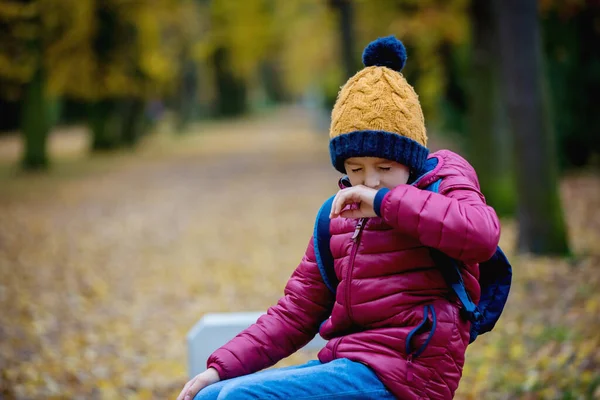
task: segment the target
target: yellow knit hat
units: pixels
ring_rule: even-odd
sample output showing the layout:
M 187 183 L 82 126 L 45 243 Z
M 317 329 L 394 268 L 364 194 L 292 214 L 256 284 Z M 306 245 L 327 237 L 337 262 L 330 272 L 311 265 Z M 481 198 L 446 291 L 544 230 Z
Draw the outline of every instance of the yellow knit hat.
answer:
M 349 79 L 340 91 L 333 109 L 330 131 L 330 152 L 333 165 L 341 172 L 345 173 L 344 161 L 348 158 L 364 156 L 379 157 L 400 162 L 415 171 L 421 170 L 428 156 L 427 138 L 423 114 L 416 92 L 400 72 L 404 66 L 407 58 L 404 44 L 392 36 L 376 39 L 366 47 L 363 53 L 364 68 Z

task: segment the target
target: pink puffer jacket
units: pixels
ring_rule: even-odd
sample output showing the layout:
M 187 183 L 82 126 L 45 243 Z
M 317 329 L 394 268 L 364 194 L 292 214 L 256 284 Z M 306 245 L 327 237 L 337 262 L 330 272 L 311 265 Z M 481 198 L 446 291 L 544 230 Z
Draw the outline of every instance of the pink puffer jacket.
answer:
M 356 220 L 338 218 L 331 221 L 331 246 L 336 274 L 340 281 L 335 298 L 325 286 L 316 263 L 312 239 L 301 262 L 286 285 L 284 297 L 254 324 L 211 355 L 206 365 L 216 368 L 222 380 L 255 372 L 270 366 L 302 347 L 318 332 L 329 342 L 319 353 L 319 359 L 324 363 L 341 357 L 364 363 L 372 367 L 385 385 L 400 399 L 451 399 L 458 386 L 462 371 L 465 350 L 469 340 L 469 324 L 460 315 L 456 299 L 452 298 L 447 284 L 431 258 L 429 248 L 435 248 L 464 263 L 462 273 L 466 288 L 475 302 L 479 300 L 478 263 L 490 258 L 498 246 L 500 231 L 499 222 L 494 210 L 485 204 L 474 169 L 462 158 L 446 149 L 432 154 L 430 158 L 437 159 L 437 166 L 414 185 L 402 185 L 388 192 L 382 200 L 379 211 L 381 218 L 371 218 L 358 225 Z M 441 178 L 440 194 L 420 190 Z

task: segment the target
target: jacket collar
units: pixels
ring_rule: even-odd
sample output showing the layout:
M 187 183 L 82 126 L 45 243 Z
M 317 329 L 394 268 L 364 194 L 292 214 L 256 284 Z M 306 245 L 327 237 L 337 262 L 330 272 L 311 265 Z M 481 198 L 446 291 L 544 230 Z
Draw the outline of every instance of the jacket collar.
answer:
M 443 158 L 438 156 L 434 153 L 429 156 L 424 165 L 423 169 L 415 180 L 412 184 L 417 187 L 422 188 L 429 186 L 432 183 L 438 180 L 438 174 L 443 164 Z

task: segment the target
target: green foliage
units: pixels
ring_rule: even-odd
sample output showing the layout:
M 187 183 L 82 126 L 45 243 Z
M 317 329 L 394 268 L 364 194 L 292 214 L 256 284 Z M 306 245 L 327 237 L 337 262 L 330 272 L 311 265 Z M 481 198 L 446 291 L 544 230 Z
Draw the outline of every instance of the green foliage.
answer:
M 439 117 L 438 110 L 439 99 L 446 90 L 447 85 L 455 83 L 446 81 L 445 63 L 447 59 L 443 50 L 446 46 L 454 46 L 468 41 L 469 27 L 467 8 L 470 2 L 465 0 L 441 1 L 437 0 L 417 1 L 412 0 L 388 1 L 358 1 L 356 14 L 360 41 L 365 44 L 375 37 L 393 34 L 402 39 L 408 47 L 409 55 L 404 74 L 408 76 L 415 75 L 416 79 L 410 81 L 415 87 L 424 110 L 426 120 L 433 121 Z
M 2 31 L 2 42 L 8 44 L 0 49 L 0 95 L 7 97 L 17 97 L 22 94 L 18 89 L 31 80 L 36 69 L 42 68 L 46 71 L 49 94 L 89 100 L 122 96 L 149 97 L 167 93 L 176 76 L 176 52 L 181 45 L 179 40 L 184 36 L 176 30 L 177 15 L 189 2 L 172 0 L 134 1 L 109 0 L 100 2 L 89 0 L 33 0 L 27 2 L 3 1 L 0 5 L 0 22 L 6 29 Z M 30 46 L 31 41 L 41 44 L 39 54 Z
M 600 141 L 595 127 L 600 126 L 600 117 L 595 106 L 595 102 L 589 100 L 596 97 L 600 87 L 600 51 L 595 44 L 600 39 L 594 15 L 598 15 L 600 7 L 591 5 L 589 10 L 584 9 L 582 3 L 574 3 L 569 6 L 557 3 L 547 6 L 542 15 L 542 25 L 544 38 L 545 70 L 550 86 L 551 122 L 555 129 L 559 151 L 559 160 L 562 168 L 586 166 L 594 154 L 600 154 Z
M 517 206 L 516 202 L 517 200 L 514 186 L 515 182 L 510 170 L 499 171 L 483 180 L 481 184 L 482 186 L 482 191 L 489 205 L 493 207 L 499 217 L 510 217 L 515 215 L 515 211 Z
M 336 19 L 328 3 L 318 0 L 305 0 L 297 2 L 249 1 L 238 3 L 225 0 L 202 1 L 188 0 L 156 0 L 144 2 L 112 0 L 97 2 L 90 0 L 34 0 L 30 8 L 11 12 L 27 22 L 26 16 L 44 11 L 42 26 L 31 26 L 32 34 L 43 35 L 45 44 L 43 59 L 51 92 L 73 98 L 94 100 L 124 96 L 146 97 L 170 94 L 177 88 L 184 60 L 191 58 L 203 66 L 203 95 L 215 99 L 219 88 L 213 61 L 217 50 L 228 53 L 228 69 L 232 79 L 254 91 L 260 80 L 261 69 L 266 61 L 277 63 L 284 91 L 296 96 L 315 83 L 324 89 L 328 99 L 334 99 L 342 80 Z M 437 51 L 445 43 L 456 44 L 466 40 L 465 15 L 466 0 L 417 2 L 405 0 L 400 2 L 375 2 L 357 1 L 355 5 L 355 28 L 357 43 L 353 47 L 357 51 L 376 36 L 396 34 L 408 44 L 411 51 L 407 74 L 419 75 L 415 82 L 428 116 L 435 117 L 436 100 L 444 87 L 442 61 Z M 14 71 L 0 68 L 0 76 L 14 81 L 18 75 L 23 83 L 30 79 L 33 60 Z M 18 22 L 14 16 L 9 19 L 11 26 Z
M 96 102 L 105 99 L 133 98 L 146 100 L 160 98 L 176 105 L 181 130 L 189 122 L 212 111 L 224 115 L 242 113 L 249 103 L 257 100 L 267 105 L 305 95 L 309 88 L 319 88 L 327 109 L 331 107 L 345 78 L 341 62 L 339 36 L 340 26 L 330 2 L 319 0 L 286 1 L 256 0 L 237 2 L 226 0 L 105 0 L 3 0 L 0 7 L 0 97 L 12 100 L 21 99 L 37 68 L 44 69 L 48 94 L 78 101 Z M 419 93 L 428 125 L 458 134 L 467 130 L 465 98 L 468 90 L 470 38 L 469 0 L 379 1 L 355 0 L 352 26 L 356 43 L 352 45 L 357 60 L 365 45 L 375 37 L 393 34 L 405 41 L 409 51 L 409 60 L 403 72 Z M 590 4 L 579 0 L 539 0 L 545 30 L 547 65 L 554 109 L 552 116 L 564 165 L 586 163 L 600 147 L 600 141 L 592 128 L 599 117 L 589 100 L 599 88 L 600 64 Z M 36 52 L 30 44 L 40 42 L 41 52 Z M 218 64 L 221 54 L 226 54 L 226 65 Z
M 39 46 L 32 46 L 39 35 L 39 29 L 38 10 L 35 4 L 29 2 L 1 1 L 0 6 L 0 41 L 1 45 L 0 50 L 0 96 L 9 100 L 19 99 L 23 94 L 24 85 L 33 79 L 41 56 L 37 50 Z

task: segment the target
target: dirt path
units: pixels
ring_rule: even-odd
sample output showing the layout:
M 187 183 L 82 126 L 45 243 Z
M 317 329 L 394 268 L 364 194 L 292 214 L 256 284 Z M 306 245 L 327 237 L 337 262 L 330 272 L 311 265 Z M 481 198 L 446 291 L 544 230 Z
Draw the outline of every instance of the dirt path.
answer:
M 173 398 L 186 379 L 185 334 L 204 313 L 214 311 L 264 310 L 281 296 L 283 286 L 300 259 L 311 234 L 314 214 L 325 198 L 336 190 L 337 173 L 330 167 L 326 136 L 314 133 L 308 116 L 290 109 L 268 118 L 197 125 L 190 135 L 176 139 L 171 135 L 158 135 L 134 153 L 89 158 L 85 153 L 85 133 L 74 131 L 55 137 L 55 169 L 49 176 L 0 174 L 0 398 L 136 399 Z M 600 236 L 600 179 L 594 175 L 568 177 L 561 187 L 576 255 L 572 260 L 514 258 L 514 287 L 504 316 L 493 335 L 482 337 L 469 355 L 458 398 L 504 398 L 525 388 L 524 377 L 555 394 L 567 387 L 573 393 L 598 379 L 600 307 L 597 240 Z M 502 246 L 510 249 L 516 235 L 512 222 L 504 222 Z M 0 154 L 0 165 L 15 159 L 15 147 Z M 287 363 L 303 359 L 300 354 Z
M 312 133 L 303 116 L 291 112 L 277 119 L 246 122 L 242 131 L 237 123 L 211 125 L 204 134 L 184 138 L 161 153 L 157 147 L 147 147 L 136 161 L 117 159 L 120 167 L 64 180 L 55 177 L 52 184 L 30 184 L 27 189 L 20 188 L 19 196 L 0 197 L 0 305 L 3 311 L 0 320 L 0 364 L 2 389 L 8 397 L 87 396 L 92 398 L 137 395 L 157 396 L 179 386 L 185 378 L 185 333 L 205 311 L 263 310 L 279 297 L 285 281 L 301 257 L 312 228 L 312 217 L 323 199 L 335 188 L 337 175 L 329 165 L 326 139 Z

